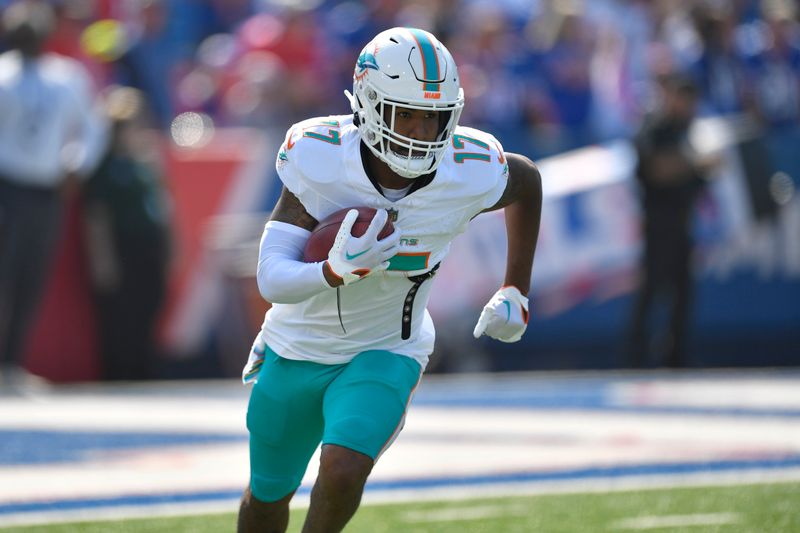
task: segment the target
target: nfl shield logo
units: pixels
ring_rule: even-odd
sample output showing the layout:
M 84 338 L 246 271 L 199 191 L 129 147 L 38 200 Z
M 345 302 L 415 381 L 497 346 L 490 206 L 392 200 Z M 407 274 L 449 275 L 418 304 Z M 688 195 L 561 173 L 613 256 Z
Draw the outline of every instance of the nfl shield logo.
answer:
M 389 216 L 389 218 L 392 222 L 396 222 L 398 217 L 398 212 L 395 208 L 386 209 Z

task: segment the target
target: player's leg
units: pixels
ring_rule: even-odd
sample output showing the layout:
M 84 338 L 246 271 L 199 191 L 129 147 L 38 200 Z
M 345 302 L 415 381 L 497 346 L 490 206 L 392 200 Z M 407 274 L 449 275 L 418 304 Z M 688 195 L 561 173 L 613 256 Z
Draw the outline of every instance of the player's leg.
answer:
M 323 430 L 322 406 L 325 387 L 343 369 L 343 365 L 326 365 L 283 359 L 267 347 L 265 361 L 252 391 L 247 416 L 247 426 L 250 433 L 250 457 L 251 477 L 250 484 L 242 498 L 238 522 L 239 532 L 284 532 L 288 522 L 290 499 L 301 482 L 309 461 L 321 439 Z
M 237 532 L 248 532 L 281 533 L 287 530 L 289 519 L 289 504 L 295 492 L 293 491 L 281 499 L 275 502 L 261 502 L 253 496 L 250 486 L 246 486 L 241 500 L 237 526 Z
M 691 256 L 691 245 L 687 238 L 681 247 L 676 247 L 676 259 L 672 278 L 673 292 L 672 297 L 669 330 L 669 342 L 665 356 L 665 363 L 667 367 L 676 368 L 687 366 L 687 337 L 691 311 L 693 286 L 692 285 Z
M 648 325 L 656 294 L 656 281 L 652 269 L 644 268 L 640 275 L 642 276 L 639 287 L 634 296 L 629 325 L 630 323 L 627 341 L 627 363 L 632 368 L 642 368 L 649 362 L 649 338 Z
M 366 480 L 377 458 L 393 442 L 403 425 L 407 407 L 421 374 L 420 365 L 413 359 L 383 351 L 370 351 L 359 354 L 329 386 L 324 399 L 325 426 L 318 478 L 311 494 L 311 501 L 304 529 L 306 533 L 321 531 L 341 531 L 358 508 Z
M 367 478 L 374 464 L 373 457 L 333 444 L 324 444 L 321 451 L 319 472 L 311 494 L 311 502 L 303 529 L 303 533 L 320 532 L 337 532 L 342 530 L 358 508 Z
M 8 368 L 21 367 L 24 348 L 51 265 L 59 234 L 58 226 L 61 219 L 62 211 L 59 198 L 55 192 L 31 191 L 6 185 L 0 192 L 9 196 L 0 204 L 2 233 L 0 233 L 0 292 L 3 296 L 0 306 L 0 364 Z
M 665 272 L 665 262 L 669 260 L 669 250 L 665 248 L 668 237 L 663 229 L 663 224 L 653 220 L 646 220 L 644 227 L 644 251 L 640 265 L 640 283 L 633 300 L 632 313 L 629 321 L 630 327 L 627 340 L 628 362 L 631 368 L 641 368 L 646 366 L 650 363 L 651 353 L 651 338 L 650 323 L 657 297 L 668 273 L 668 267 Z

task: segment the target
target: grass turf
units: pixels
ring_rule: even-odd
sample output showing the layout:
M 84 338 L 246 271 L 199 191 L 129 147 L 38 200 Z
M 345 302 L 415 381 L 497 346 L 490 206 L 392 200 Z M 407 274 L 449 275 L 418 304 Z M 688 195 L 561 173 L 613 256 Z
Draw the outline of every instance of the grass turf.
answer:
M 656 531 L 660 533 L 675 532 L 800 532 L 800 482 L 787 483 L 682 488 L 598 493 L 545 495 L 362 506 L 346 529 L 346 533 L 472 533 L 585 532 Z M 37 533 L 126 533 L 130 532 L 219 533 L 235 531 L 235 513 L 222 514 L 57 524 L 0 529 L 4 532 Z M 289 532 L 299 532 L 306 510 L 292 510 Z

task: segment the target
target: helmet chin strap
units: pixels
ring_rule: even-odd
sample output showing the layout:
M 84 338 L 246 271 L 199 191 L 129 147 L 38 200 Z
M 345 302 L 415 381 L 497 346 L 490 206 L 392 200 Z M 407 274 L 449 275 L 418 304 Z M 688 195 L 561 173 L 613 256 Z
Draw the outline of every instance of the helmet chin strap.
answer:
M 353 122 L 356 127 L 359 127 L 361 122 L 356 105 L 356 101 L 354 96 L 349 90 L 345 89 L 343 92 L 350 105 L 354 115 L 353 118 Z

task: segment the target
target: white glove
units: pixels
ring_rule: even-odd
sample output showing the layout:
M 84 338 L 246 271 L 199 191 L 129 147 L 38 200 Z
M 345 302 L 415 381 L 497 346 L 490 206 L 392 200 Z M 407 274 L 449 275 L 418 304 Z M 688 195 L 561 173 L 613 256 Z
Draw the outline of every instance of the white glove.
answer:
M 256 382 L 262 366 L 265 360 L 266 346 L 265 342 L 261 339 L 261 332 L 259 332 L 256 337 L 248 357 L 248 360 L 242 372 L 242 382 L 247 385 Z
M 389 213 L 382 209 L 378 209 L 364 235 L 360 237 L 351 236 L 351 229 L 358 216 L 358 210 L 352 209 L 346 215 L 335 238 L 334 243 L 329 253 L 327 262 L 332 272 L 343 280 L 344 285 L 348 285 L 363 278 L 371 273 L 382 271 L 389 267 L 389 259 L 397 254 L 399 243 L 400 233 L 396 227 L 392 234 L 381 240 L 376 238 L 386 222 Z
M 529 317 L 528 310 L 528 298 L 522 294 L 516 287 L 508 285 L 498 290 L 484 307 L 473 332 L 474 337 L 478 338 L 483 334 L 501 341 L 509 343 L 519 341 L 526 329 Z

